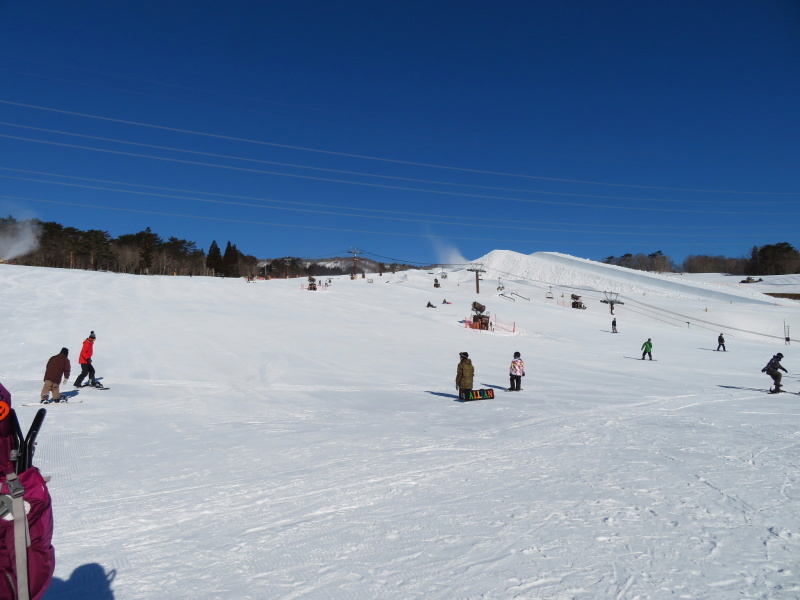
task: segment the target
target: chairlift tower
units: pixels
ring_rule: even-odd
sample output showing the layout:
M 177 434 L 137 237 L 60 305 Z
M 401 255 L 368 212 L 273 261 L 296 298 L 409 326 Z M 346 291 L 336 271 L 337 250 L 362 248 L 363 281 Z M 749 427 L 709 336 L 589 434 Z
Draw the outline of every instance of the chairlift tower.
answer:
M 480 288 L 479 284 L 480 280 L 480 273 L 484 273 L 483 264 L 477 263 L 471 267 L 468 271 L 475 272 L 476 282 L 476 294 L 480 294 Z
M 347 252 L 353 254 L 353 271 L 351 279 L 357 279 L 357 267 L 358 255 L 364 252 L 357 248 L 352 248 Z
M 614 306 L 618 304 L 623 306 L 624 302 L 618 301 L 619 293 L 615 292 L 603 291 L 604 299 L 600 302 L 609 304 L 611 314 L 614 314 Z

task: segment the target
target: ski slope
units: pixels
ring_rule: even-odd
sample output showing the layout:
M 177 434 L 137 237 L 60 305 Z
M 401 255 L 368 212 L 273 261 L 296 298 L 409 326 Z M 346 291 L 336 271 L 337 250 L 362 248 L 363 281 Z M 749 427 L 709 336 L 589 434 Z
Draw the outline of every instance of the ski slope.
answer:
M 771 380 L 759 371 L 774 353 L 784 352 L 785 390 L 799 392 L 800 354 L 782 341 L 784 322 L 800 328 L 800 305 L 708 281 L 647 277 L 560 255 L 524 255 L 499 250 L 478 260 L 486 270 L 476 295 L 474 271 L 410 271 L 355 280 L 335 276 L 326 290 L 303 291 L 301 279 L 264 281 L 179 277 L 153 277 L 0 265 L 3 383 L 10 391 L 24 428 L 38 409 L 20 405 L 38 399 L 45 362 L 66 345 L 75 364 L 81 343 L 91 329 L 97 332 L 94 363 L 108 391 L 79 390 L 83 404 L 50 406 L 33 462 L 51 479 L 55 516 L 56 577 L 45 599 L 488 599 L 795 599 L 800 597 L 800 396 L 764 392 Z M 495 388 L 496 400 L 457 402 L 454 381 L 459 351 L 468 351 L 475 366 L 476 386 Z M 463 327 L 475 299 L 510 330 L 476 331 Z M 513 351 L 520 351 L 528 369 L 521 393 L 505 393 Z M 599 302 L 608 281 L 627 297 L 615 310 L 620 334 L 611 334 L 609 307 Z M 549 285 L 583 288 L 586 311 L 558 305 L 564 287 L 546 298 Z M 649 336 L 657 362 L 640 361 L 640 347 Z M 728 352 L 715 352 L 717 334 L 726 335 Z
M 580 289 L 598 291 L 613 291 L 625 294 L 640 294 L 647 293 L 670 297 L 705 298 L 731 302 L 774 303 L 774 298 L 764 297 L 765 286 L 754 288 L 752 284 L 721 287 L 719 275 L 703 280 L 681 275 L 649 273 L 601 263 L 558 253 L 538 252 L 530 256 L 507 251 L 495 251 L 475 262 L 482 263 L 488 273 L 501 279 L 505 277 L 513 280 L 521 277 L 554 285 L 574 287 Z M 800 278 L 794 278 L 794 284 L 800 289 Z M 781 275 L 780 280 L 785 281 L 790 278 Z M 738 282 L 743 277 L 736 277 Z

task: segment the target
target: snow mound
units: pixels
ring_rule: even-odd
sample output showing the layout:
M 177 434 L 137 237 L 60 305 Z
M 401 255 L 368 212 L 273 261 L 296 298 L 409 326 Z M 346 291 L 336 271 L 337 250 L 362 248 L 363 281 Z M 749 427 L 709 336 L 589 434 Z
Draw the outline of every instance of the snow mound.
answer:
M 675 277 L 640 271 L 552 252 L 539 252 L 527 255 L 505 250 L 496 250 L 475 261 L 482 264 L 487 277 L 516 280 L 527 279 L 546 284 L 595 291 L 611 291 L 623 294 L 652 294 L 661 296 L 703 298 L 733 302 L 742 302 L 764 304 L 774 304 L 775 300 L 756 291 L 746 290 L 718 290 L 716 285 L 691 280 L 676 281 Z

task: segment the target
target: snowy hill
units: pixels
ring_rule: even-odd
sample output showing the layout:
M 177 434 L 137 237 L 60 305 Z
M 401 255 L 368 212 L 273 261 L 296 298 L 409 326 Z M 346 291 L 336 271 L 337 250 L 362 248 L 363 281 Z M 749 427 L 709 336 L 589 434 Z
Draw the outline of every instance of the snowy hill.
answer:
M 713 284 L 709 285 L 697 280 L 669 275 L 649 273 L 578 258 L 558 253 L 538 252 L 528 256 L 508 251 L 494 251 L 475 262 L 483 264 L 489 275 L 499 278 L 525 278 L 557 285 L 592 291 L 612 291 L 625 294 L 641 294 L 647 292 L 663 296 L 701 297 L 725 301 L 742 301 L 772 304 L 774 299 L 766 298 L 753 287 L 729 288 L 721 289 Z
M 417 270 L 353 280 L 344 275 L 316 292 L 301 289 L 306 280 L 245 281 L 194 277 L 152 277 L 0 265 L 3 384 L 10 390 L 24 428 L 38 408 L 20 406 L 38 399 L 45 360 L 66 345 L 74 362 L 88 331 L 97 331 L 94 364 L 110 391 L 66 389 L 82 404 L 50 405 L 34 461 L 51 479 L 55 513 L 56 579 L 45 600 L 88 598 L 144 599 L 511 598 L 535 599 L 800 598 L 800 471 L 796 459 L 800 433 L 796 394 L 766 395 L 770 379 L 759 371 L 778 350 L 786 355 L 785 389 L 799 392 L 800 353 L 783 343 L 784 323 L 800 328 L 799 304 L 720 283 L 724 280 L 642 274 L 545 252 L 529 256 L 498 251 L 477 260 L 486 269 L 477 295 L 474 272 L 463 269 L 434 274 Z M 468 351 L 476 368 L 475 386 L 496 389 L 496 399 L 462 404 L 455 395 L 454 380 L 459 351 Z M 464 327 L 474 300 L 485 304 L 498 328 L 478 332 Z M 520 393 L 506 393 L 512 352 L 520 351 L 528 369 Z M 609 307 L 599 302 L 605 289 L 625 293 L 625 304 L 615 308 L 620 334 L 611 334 Z M 586 311 L 562 306 L 571 289 L 585 289 Z M 640 346 L 652 337 L 656 362 L 640 361 Z M 714 352 L 718 333 L 725 333 L 728 352 Z

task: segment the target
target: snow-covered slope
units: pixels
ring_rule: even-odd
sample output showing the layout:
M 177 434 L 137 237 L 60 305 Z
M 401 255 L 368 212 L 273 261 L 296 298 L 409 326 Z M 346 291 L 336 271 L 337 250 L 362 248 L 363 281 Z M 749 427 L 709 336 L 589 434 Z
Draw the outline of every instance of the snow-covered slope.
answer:
M 644 272 L 552 252 L 538 252 L 531 255 L 525 255 L 510 251 L 496 250 L 477 260 L 487 272 L 489 276 L 514 279 L 525 278 L 550 284 L 594 291 L 611 291 L 624 294 L 641 294 L 645 292 L 666 296 L 702 297 L 717 300 L 774 304 L 774 299 L 764 296 L 760 289 L 722 288 L 714 284 L 709 285 L 694 279 Z
M 89 330 L 97 332 L 94 363 L 110 391 L 67 390 L 84 403 L 50 406 L 34 461 L 51 479 L 55 513 L 56 579 L 44 600 L 109 599 L 478 599 L 794 599 L 800 597 L 800 489 L 798 395 L 766 395 L 769 378 L 759 371 L 777 350 L 786 354 L 786 390 L 800 392 L 800 354 L 782 341 L 783 321 L 800 328 L 799 306 L 722 300 L 647 286 L 648 277 L 626 284 L 642 292 L 615 310 L 620 334 L 611 334 L 609 308 L 587 292 L 587 311 L 562 307 L 524 277 L 561 277 L 562 285 L 587 286 L 593 271 L 534 255 L 537 273 L 503 262 L 502 289 L 490 269 L 476 295 L 474 272 L 373 274 L 362 280 L 336 276 L 327 290 L 303 291 L 304 280 L 245 281 L 196 277 L 149 277 L 0 265 L 1 380 L 10 390 L 24 428 L 38 408 L 20 406 L 38 398 L 45 361 L 67 345 L 74 360 Z M 459 403 L 454 380 L 459 351 L 468 351 L 476 368 L 475 385 L 497 391 L 492 401 Z M 508 330 L 474 331 L 463 326 L 476 299 Z M 505 393 L 513 351 L 520 351 L 528 369 L 521 393 Z M 652 337 L 656 362 L 640 360 L 640 345 Z M 714 352 L 719 331 L 726 334 L 728 352 Z M 748 331 L 717 328 L 726 323 Z

